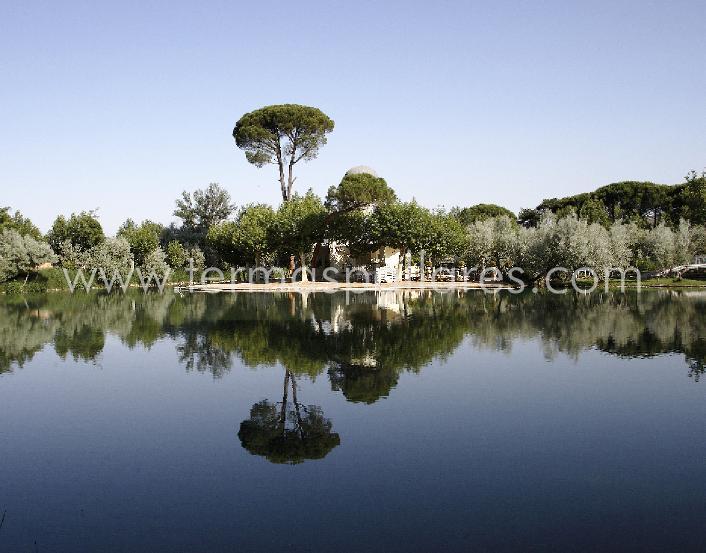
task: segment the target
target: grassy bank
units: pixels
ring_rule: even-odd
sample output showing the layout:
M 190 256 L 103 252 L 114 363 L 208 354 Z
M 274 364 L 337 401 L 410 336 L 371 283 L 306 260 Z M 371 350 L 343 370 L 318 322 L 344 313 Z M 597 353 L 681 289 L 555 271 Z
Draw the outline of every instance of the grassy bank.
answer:
M 0 293 L 11 294 L 27 294 L 60 291 L 69 291 L 69 287 L 62 268 L 52 268 L 39 271 L 29 276 L 26 281 L 24 277 L 0 284 Z M 189 275 L 187 271 L 182 269 L 171 272 L 167 281 L 167 285 L 173 285 L 189 283 Z M 137 276 L 134 274 L 130 282 L 130 286 L 135 288 L 140 286 L 140 282 Z M 94 283 L 92 288 L 97 290 L 105 288 L 101 283 Z M 75 275 L 73 271 L 68 272 L 72 279 Z M 79 282 L 78 289 L 83 289 L 83 285 Z

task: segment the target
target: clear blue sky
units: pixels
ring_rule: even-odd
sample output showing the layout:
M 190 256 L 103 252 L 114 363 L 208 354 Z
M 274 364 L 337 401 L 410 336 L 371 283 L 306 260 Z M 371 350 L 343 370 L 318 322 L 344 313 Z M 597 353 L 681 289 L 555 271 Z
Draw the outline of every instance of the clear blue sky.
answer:
M 57 214 L 96 208 L 107 231 L 114 232 L 125 217 L 169 222 L 177 194 L 219 181 L 240 205 L 258 200 L 278 204 L 279 191 L 274 168 L 249 166 L 230 135 L 239 115 L 267 104 L 291 102 L 318 106 L 336 121 L 336 127 L 318 160 L 299 166 L 298 190 L 311 187 L 321 195 L 351 166 L 365 164 L 376 168 L 402 197 L 433 207 L 493 202 L 515 209 L 534 206 L 543 198 L 582 192 L 614 181 L 634 179 L 679 183 L 688 170 L 706 166 L 706 5 L 703 1 L 509 2 L 364 2 L 360 1 L 284 2 L 33 2 L 4 0 L 0 5 L 0 203 L 22 211 L 46 231 Z

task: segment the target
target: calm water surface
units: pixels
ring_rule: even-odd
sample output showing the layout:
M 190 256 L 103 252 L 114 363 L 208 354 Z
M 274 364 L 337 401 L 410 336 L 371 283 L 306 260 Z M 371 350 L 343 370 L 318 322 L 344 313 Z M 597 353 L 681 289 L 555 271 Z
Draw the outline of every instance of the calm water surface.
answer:
M 95 295 L 0 299 L 0 513 L 0 552 L 421 551 L 609 550 L 652 551 L 705 550 L 706 497 L 706 381 L 699 382 L 706 364 L 706 296 L 698 293 L 655 292 L 556 296 L 467 293 L 386 292 L 365 294 Z

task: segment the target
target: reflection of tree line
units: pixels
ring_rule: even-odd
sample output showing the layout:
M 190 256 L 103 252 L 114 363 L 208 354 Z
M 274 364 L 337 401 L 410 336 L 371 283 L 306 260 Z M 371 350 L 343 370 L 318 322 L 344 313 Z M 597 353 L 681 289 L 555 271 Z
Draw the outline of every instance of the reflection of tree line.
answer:
M 303 376 L 316 377 L 326 372 L 332 388 L 353 402 L 372 403 L 390 394 L 403 370 L 416 372 L 433 360 L 450 356 L 466 337 L 474 347 L 510 351 L 515 340 L 539 338 L 549 359 L 561 351 L 574 357 L 589 347 L 622 357 L 646 357 L 669 353 L 684 353 L 690 374 L 697 381 L 706 366 L 706 296 L 665 291 L 637 294 L 547 295 L 488 294 L 459 291 L 447 294 L 424 292 L 395 292 L 352 294 L 347 304 L 344 294 L 253 294 L 176 296 L 172 295 L 48 295 L 29 300 L 8 299 L 0 303 L 0 373 L 25 363 L 50 342 L 60 357 L 94 361 L 104 349 L 106 333 L 119 337 L 126 346 L 148 348 L 165 336 L 174 340 L 179 360 L 189 370 L 208 372 L 218 378 L 231 369 L 235 355 L 248 367 L 281 365 L 284 369 L 283 402 L 260 401 L 252 406 L 249 418 L 241 423 L 238 435 L 244 448 L 275 463 L 298 463 L 308 459 L 321 459 L 341 442 L 319 407 L 298 401 L 297 379 Z
M 510 351 L 514 340 L 540 338 L 549 358 L 560 351 L 576 357 L 583 349 L 592 348 L 627 357 L 683 353 L 692 372 L 697 378 L 706 363 L 706 297 L 696 294 L 662 291 L 637 294 L 597 293 L 588 296 L 532 294 L 523 295 L 452 292 L 448 294 L 386 291 L 381 297 L 371 293 L 350 295 L 348 305 L 344 294 L 256 294 L 212 295 L 82 295 L 50 294 L 27 300 L 6 298 L 0 304 L 0 371 L 9 370 L 13 364 L 21 366 L 49 343 L 61 357 L 93 361 L 103 350 L 106 334 L 116 335 L 129 347 L 150 347 L 163 336 L 175 339 L 180 360 L 188 370 L 211 372 L 216 378 L 229 370 L 236 355 L 249 367 L 281 365 L 296 375 L 316 376 L 327 372 L 333 388 L 342 391 L 349 400 L 369 403 L 390 392 L 402 371 L 417 371 L 434 359 L 450 355 L 466 336 L 477 347 Z

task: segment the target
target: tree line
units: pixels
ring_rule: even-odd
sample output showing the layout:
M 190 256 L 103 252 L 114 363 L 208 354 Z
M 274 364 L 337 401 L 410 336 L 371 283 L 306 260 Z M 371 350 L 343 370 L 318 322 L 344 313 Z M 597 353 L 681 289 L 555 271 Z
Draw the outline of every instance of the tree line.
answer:
M 114 237 L 106 237 L 96 213 L 88 211 L 58 217 L 45 237 L 25 216 L 5 208 L 0 210 L 0 282 L 29 276 L 39 267 L 51 264 L 70 269 L 104 268 L 108 274 L 135 266 L 158 276 L 183 268 L 189 259 L 198 271 L 207 265 L 222 268 L 259 265 L 288 267 L 294 259 L 301 269 L 324 264 L 321 244 L 333 242 L 345 244 L 353 256 L 387 247 L 411 253 L 415 262 L 422 251 L 428 264 L 449 261 L 473 267 L 524 267 L 527 280 L 535 280 L 547 272 L 549 263 L 565 267 L 626 267 L 632 264 L 648 270 L 688 263 L 695 253 L 706 253 L 706 174 L 689 173 L 684 184 L 672 186 L 643 182 L 618 182 L 585 194 L 544 201 L 534 209 L 523 209 L 518 215 L 493 203 L 462 207 L 428 209 L 414 201 L 402 202 L 384 179 L 368 173 L 348 174 L 321 199 L 310 190 L 301 194 L 294 190 L 296 164 L 316 158 L 334 127 L 334 121 L 316 107 L 287 104 L 264 107 L 245 114 L 237 122 L 232 132 L 236 147 L 244 151 L 246 160 L 256 166 L 275 165 L 283 203 L 277 208 L 261 203 L 235 207 L 228 192 L 216 183 L 177 198 L 174 213 L 181 223 L 166 226 L 149 220 L 138 223 L 127 218 Z M 406 257 L 401 255 L 399 273 Z

